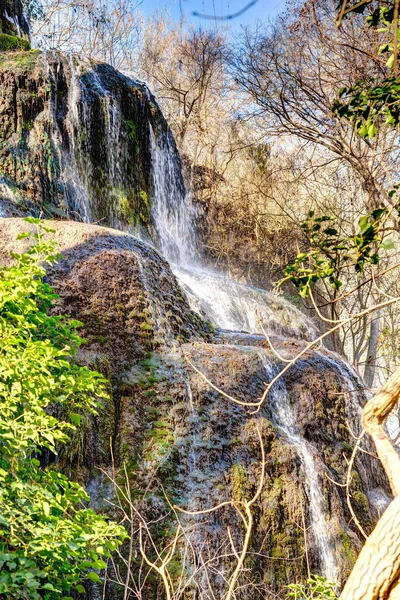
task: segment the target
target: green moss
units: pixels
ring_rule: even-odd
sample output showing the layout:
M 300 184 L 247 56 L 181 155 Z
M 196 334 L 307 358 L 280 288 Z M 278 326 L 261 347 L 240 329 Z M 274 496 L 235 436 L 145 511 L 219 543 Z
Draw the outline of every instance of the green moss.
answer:
M 145 224 L 149 223 L 151 215 L 150 214 L 150 204 L 149 200 L 148 195 L 144 189 L 141 189 L 139 193 L 140 203 L 140 220 Z
M 352 493 L 352 497 L 357 508 L 361 513 L 363 513 L 364 518 L 368 516 L 369 510 L 369 505 L 368 500 L 365 494 L 360 490 L 357 490 Z
M 129 140 L 136 144 L 137 144 L 137 132 L 135 123 L 131 120 L 126 120 L 126 124 L 128 133 L 128 136 Z
M 125 190 L 116 188 L 113 190 L 113 194 L 116 198 L 116 207 L 118 215 L 121 219 L 130 225 L 134 225 L 139 220 Z
M 169 422 L 163 421 L 155 421 L 151 426 L 150 430 L 147 435 L 143 453 L 145 460 L 150 461 L 154 461 L 158 463 L 164 463 L 167 458 L 169 458 L 174 448 L 174 438 L 172 426 Z
M 213 325 L 212 326 L 211 322 L 206 320 L 205 322 L 204 320 L 204 322 L 208 329 L 210 333 L 215 333 L 215 329 Z
M 234 464 L 231 470 L 231 474 L 233 490 L 233 495 L 234 499 L 238 501 L 242 501 L 246 499 L 246 486 L 247 480 L 246 473 L 242 465 Z
M 321 401 L 318 401 L 315 407 L 316 415 L 319 418 L 323 418 L 325 415 L 324 407 Z
M 352 546 L 350 542 L 349 536 L 343 531 L 341 532 L 340 533 L 340 537 L 342 545 L 342 549 L 343 553 L 348 559 L 351 565 L 355 563 L 357 556 L 357 555 Z
M 30 50 L 30 44 L 28 40 L 16 36 L 8 35 L 0 32 L 0 51 L 25 50 Z
M 19 71 L 25 69 L 29 69 L 31 70 L 35 67 L 37 59 L 40 54 L 40 52 L 36 50 L 30 50 L 29 52 L 25 51 L 19 52 L 15 51 L 11 52 L 0 52 L 0 69 L 5 70 Z
M 139 196 L 142 201 L 143 201 L 146 206 L 149 206 L 149 202 L 148 195 L 145 190 L 141 189 L 139 193 Z

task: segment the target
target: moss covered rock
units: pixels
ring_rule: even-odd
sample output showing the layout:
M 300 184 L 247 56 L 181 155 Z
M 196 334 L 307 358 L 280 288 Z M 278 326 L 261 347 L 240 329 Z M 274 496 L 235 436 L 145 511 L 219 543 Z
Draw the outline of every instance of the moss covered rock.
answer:
M 30 36 L 29 31 L 29 26 L 24 14 L 24 6 L 22 0 L 0 0 L 0 33 L 4 35 L 21 38 L 28 42 L 27 46 L 17 46 L 23 49 L 29 48 L 29 40 Z M 4 50 L 16 49 L 8 46 L 1 48 Z
M 6 51 L 19 50 L 30 50 L 30 45 L 29 41 L 23 38 L 6 34 L 0 33 L 0 51 L 2 52 Z
M 242 402 L 254 402 L 283 364 L 270 352 L 261 336 L 214 334 L 200 318 L 191 311 L 167 263 L 154 250 L 125 233 L 91 225 L 62 221 L 52 223 L 63 258 L 46 272 L 59 297 L 54 310 L 83 321 L 82 334 L 88 341 L 80 350 L 78 359 L 109 376 L 112 400 L 102 406 L 96 419 L 89 419 L 60 458 L 60 466 L 87 484 L 95 507 L 122 518 L 116 503 L 131 511 L 121 493 L 117 494 L 107 474 L 130 496 L 135 508 L 132 529 L 131 567 L 144 599 L 157 600 L 164 595 L 157 579 L 143 564 L 138 548 L 138 512 L 148 523 L 153 540 L 159 549 L 168 548 L 180 520 L 185 535 L 181 536 L 168 572 L 175 587 L 183 590 L 181 598 L 192 599 L 200 588 L 204 599 L 224 596 L 228 580 L 236 564 L 235 551 L 240 551 L 243 543 L 243 522 L 236 507 L 256 494 L 261 474 L 261 451 L 255 425 L 261 430 L 265 455 L 265 478 L 261 493 L 252 507 L 254 523 L 249 550 L 236 595 L 239 600 L 263 599 L 282 595 L 288 583 L 306 580 L 308 565 L 313 573 L 324 573 L 326 567 L 318 529 L 324 527 L 327 548 L 335 566 L 335 578 L 340 585 L 349 573 L 363 540 L 348 510 L 345 490 L 334 483 L 343 483 L 354 443 L 352 432 L 359 432 L 361 405 L 366 401 L 354 371 L 326 351 L 309 352 L 280 381 L 257 414 L 211 388 L 204 376 L 225 393 Z M 364 452 L 355 460 L 350 491 L 353 507 L 367 533 L 376 522 L 376 511 L 368 496 L 371 489 L 387 489 L 387 482 L 378 461 Z M 21 219 L 0 219 L 0 264 L 9 263 L 9 250 L 22 251 L 28 240 L 15 241 L 17 234 L 31 227 Z M 274 340 L 286 359 L 302 346 L 302 340 Z M 122 598 L 120 587 L 108 584 L 106 597 L 112 600 Z M 215 512 L 196 515 L 179 512 L 206 510 L 223 502 L 228 503 Z M 319 495 L 320 521 L 315 518 L 315 490 Z
M 67 218 L 95 222 L 124 229 L 151 229 L 150 209 L 153 195 L 151 135 L 157 138 L 169 135 L 169 128 L 154 100 L 145 85 L 127 77 L 109 65 L 77 56 L 68 56 L 52 51 L 45 52 L 31 51 L 0 52 L 0 208 L 4 216 L 42 213 L 51 218 Z M 3 34 L 4 41 L 18 48 L 29 48 L 29 41 L 15 39 Z M 181 179 L 179 168 L 175 178 Z

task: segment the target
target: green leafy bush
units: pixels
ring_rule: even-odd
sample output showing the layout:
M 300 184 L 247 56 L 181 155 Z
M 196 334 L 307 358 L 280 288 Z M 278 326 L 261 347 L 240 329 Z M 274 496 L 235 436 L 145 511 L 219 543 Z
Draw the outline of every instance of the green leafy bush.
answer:
M 334 102 L 332 108 L 339 116 L 349 119 L 353 123 L 354 128 L 362 138 L 373 139 L 376 135 L 379 129 L 384 123 L 394 128 L 398 128 L 400 121 L 400 78 L 398 72 L 398 52 L 395 48 L 394 39 L 395 35 L 399 36 L 394 0 L 368 0 L 353 3 L 346 0 L 339 0 L 339 24 L 344 16 L 349 16 L 353 13 L 368 13 L 365 20 L 366 25 L 375 30 L 376 42 L 381 38 L 377 57 L 385 57 L 387 70 L 381 68 L 379 73 L 385 73 L 383 77 L 374 73 L 350 87 L 343 87 L 340 91 L 339 96 Z
M 89 498 L 83 488 L 55 470 L 42 468 L 39 460 L 44 448 L 56 454 L 58 445 L 68 441 L 68 433 L 75 429 L 74 423 L 79 421 L 74 412 L 83 408 L 95 413 L 98 399 L 106 396 L 106 380 L 99 374 L 77 365 L 73 360 L 76 348 L 83 342 L 77 333 L 78 322 L 63 316 L 51 316 L 49 312 L 57 296 L 43 279 L 45 272 L 42 264 L 56 261 L 54 242 L 45 242 L 45 234 L 52 231 L 37 219 L 27 218 L 28 222 L 37 224 L 32 247 L 24 254 L 13 254 L 14 266 L 0 268 L 0 578 L 0 597 L 54 600 L 74 588 L 79 592 L 85 592 L 80 582 L 85 576 L 94 581 L 100 581 L 96 571 L 106 568 L 104 560 L 127 536 L 123 528 L 85 507 Z M 58 407 L 67 407 L 72 422 L 58 420 L 55 415 Z M 30 237 L 29 232 L 18 237 Z
M 352 236 L 344 235 L 334 227 L 335 221 L 334 217 L 327 215 L 315 217 L 314 211 L 310 211 L 307 219 L 301 226 L 308 239 L 309 251 L 298 254 L 293 264 L 287 266 L 285 270 L 285 277 L 277 284 L 280 286 L 287 281 L 291 281 L 298 289 L 301 297 L 307 297 L 313 285 L 320 280 L 326 280 L 332 288 L 339 290 L 342 284 L 339 277 L 344 267 L 353 267 L 356 273 L 362 272 L 366 264 L 377 265 L 380 260 L 380 249 L 389 250 L 395 248 L 391 239 L 383 240 L 385 219 L 388 213 L 387 208 L 383 207 L 374 210 L 360 218 L 358 224 L 358 231 Z
M 313 575 L 307 580 L 306 584 L 291 584 L 286 587 L 289 589 L 288 598 L 296 600 L 329 600 L 337 598 L 336 594 L 334 590 L 335 585 L 324 578 L 324 577 Z

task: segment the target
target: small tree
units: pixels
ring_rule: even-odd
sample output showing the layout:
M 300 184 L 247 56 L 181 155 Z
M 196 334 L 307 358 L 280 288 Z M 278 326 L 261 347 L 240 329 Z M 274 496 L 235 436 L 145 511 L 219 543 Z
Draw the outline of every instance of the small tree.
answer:
M 77 365 L 73 360 L 76 349 L 83 341 L 77 334 L 78 322 L 63 316 L 51 316 L 49 312 L 57 296 L 43 279 L 45 271 L 41 264 L 55 262 L 55 243 L 43 240 L 44 233 L 52 231 L 37 219 L 27 218 L 28 222 L 37 224 L 37 231 L 33 236 L 35 243 L 24 254 L 11 254 L 16 264 L 0 269 L 0 553 L 0 597 L 57 600 L 73 587 L 79 592 L 86 591 L 79 582 L 84 576 L 95 582 L 101 581 L 95 570 L 105 569 L 104 558 L 120 544 L 127 534 L 123 528 L 84 506 L 89 499 L 83 488 L 55 470 L 42 468 L 40 458 L 44 448 L 56 454 L 58 445 L 68 442 L 68 435 L 79 423 L 79 415 L 73 411 L 85 409 L 95 414 L 98 398 L 106 398 L 106 380 L 99 374 Z M 68 407 L 69 421 L 59 421 L 54 414 L 60 406 Z M 29 232 L 18 237 L 30 237 Z

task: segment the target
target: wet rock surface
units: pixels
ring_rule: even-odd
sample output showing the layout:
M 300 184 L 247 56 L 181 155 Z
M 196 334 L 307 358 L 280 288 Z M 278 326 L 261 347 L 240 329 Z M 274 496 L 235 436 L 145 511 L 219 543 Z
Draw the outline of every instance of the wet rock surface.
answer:
M 150 209 L 153 192 L 150 128 L 156 140 L 166 138 L 174 145 L 168 126 L 152 96 L 145 85 L 129 78 L 108 65 L 78 56 L 67 56 L 54 51 L 40 52 L 33 50 L 25 52 L 0 52 L 0 161 L 2 167 L 0 181 L 0 206 L 3 216 L 15 216 L 44 213 L 48 217 L 77 219 L 125 228 L 140 226 L 151 229 Z M 180 169 L 176 173 L 177 179 L 181 178 Z
M 177 553 L 171 565 L 171 579 L 185 598 L 221 598 L 236 561 L 232 544 L 240 552 L 243 541 L 243 526 L 239 514 L 232 504 L 208 515 L 191 516 L 171 509 L 172 504 L 190 511 L 204 510 L 225 501 L 243 502 L 255 495 L 261 472 L 261 453 L 255 425 L 262 433 L 266 459 L 266 473 L 262 493 L 253 508 L 254 528 L 237 598 L 271 598 L 282 592 L 288 582 L 305 580 L 308 562 L 313 573 L 333 568 L 338 582 L 345 580 L 363 540 L 348 510 L 345 489 L 334 484 L 344 482 L 355 435 L 359 434 L 361 405 L 366 401 L 362 386 L 353 371 L 328 352 L 309 352 L 276 385 L 259 412 L 233 402 L 214 389 L 189 365 L 188 358 L 215 386 L 241 402 L 255 402 L 262 394 L 266 384 L 284 365 L 269 348 L 262 336 L 212 331 L 189 307 L 167 263 L 152 249 L 125 233 L 94 226 L 62 221 L 52 223 L 63 258 L 48 270 L 48 278 L 60 296 L 54 311 L 67 313 L 83 322 L 82 334 L 89 342 L 80 349 L 79 359 L 105 373 L 111 380 L 112 399 L 89 426 L 82 442 L 82 453 L 70 452 L 61 457 L 64 469 L 78 476 L 88 486 L 96 508 L 118 514 L 103 498 L 114 499 L 114 488 L 99 466 L 123 484 L 127 475 L 134 505 L 149 522 L 154 540 L 163 549 L 171 541 L 179 518 L 185 533 L 178 543 Z M 351 491 L 353 507 L 366 532 L 371 530 L 387 493 L 387 483 L 378 462 L 369 455 L 359 454 L 354 464 Z M 9 264 L 9 250 L 22 251 L 27 240 L 14 241 L 18 233 L 31 227 L 21 219 L 0 220 L 0 263 Z M 132 566 L 138 584 L 143 584 L 143 598 L 158 598 L 162 592 L 154 575 L 147 576 L 139 557 Z M 306 342 L 275 337 L 272 341 L 283 356 L 289 359 Z M 120 588 L 108 585 L 107 598 L 120 598 Z M 134 545 L 137 552 L 137 524 L 135 520 Z M 323 528 L 325 548 L 317 531 Z M 110 437 L 114 460 L 112 471 Z
M 24 14 L 24 6 L 22 0 L 0 0 L 0 35 L 16 36 L 29 41 L 29 26 Z

